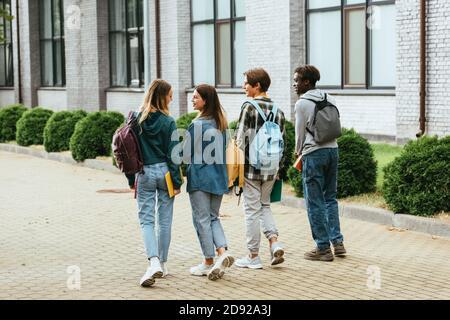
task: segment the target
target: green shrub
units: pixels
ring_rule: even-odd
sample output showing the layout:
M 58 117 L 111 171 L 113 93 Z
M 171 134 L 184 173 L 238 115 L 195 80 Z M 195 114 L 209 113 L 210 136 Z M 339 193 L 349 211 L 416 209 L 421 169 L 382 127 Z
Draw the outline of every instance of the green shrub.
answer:
M 287 181 L 288 179 L 288 171 L 290 167 L 291 167 L 295 160 L 294 152 L 295 146 L 295 129 L 294 125 L 290 122 L 286 120 L 285 123 L 285 130 L 286 134 L 285 141 L 285 146 L 284 153 L 285 151 L 285 156 L 282 169 L 279 172 L 279 176 L 283 181 Z
M 343 129 L 343 135 L 337 140 L 339 147 L 338 180 L 338 198 L 346 197 L 365 193 L 374 192 L 376 189 L 376 175 L 377 165 L 372 148 L 368 141 L 353 130 Z M 295 189 L 296 194 L 303 197 L 303 190 L 301 174 L 296 169 L 289 169 L 288 174 L 290 183 Z
M 36 107 L 25 112 L 22 116 L 17 123 L 17 127 L 16 138 L 17 143 L 22 146 L 39 145 L 43 144 L 44 136 L 44 129 L 48 120 L 53 113 L 53 111 L 40 107 Z
M 230 128 L 228 129 L 235 130 L 237 129 L 238 121 L 238 120 L 237 120 L 230 122 L 228 127 Z
M 72 157 L 77 161 L 83 161 L 86 159 L 94 159 L 99 156 L 111 156 L 111 147 L 113 134 L 125 121 L 125 117 L 119 117 L 118 113 L 106 112 L 95 112 L 82 119 L 75 125 L 75 129 L 70 141 L 70 150 L 72 153 Z
M 176 120 L 176 125 L 178 129 L 182 129 L 187 130 L 189 126 L 196 117 L 197 117 L 198 113 L 199 112 L 191 112 L 193 113 L 188 113 L 181 116 Z
M 82 110 L 75 111 L 62 111 L 54 113 L 50 118 L 47 123 L 44 130 L 44 147 L 47 152 L 58 152 L 65 151 L 69 150 L 70 139 L 74 131 L 76 123 L 80 120 L 87 116 L 86 112 Z
M 26 110 L 27 112 L 27 108 L 22 105 L 18 104 L 19 105 L 13 105 L 5 107 L 0 110 L 0 142 L 10 141 L 16 139 L 16 126 L 17 122 L 21 117 Z
M 425 137 L 408 143 L 400 155 L 392 162 L 385 167 L 384 172 L 383 195 L 388 205 L 394 212 L 425 216 L 432 215 L 441 211 L 450 211 L 450 136 L 440 139 L 436 137 Z

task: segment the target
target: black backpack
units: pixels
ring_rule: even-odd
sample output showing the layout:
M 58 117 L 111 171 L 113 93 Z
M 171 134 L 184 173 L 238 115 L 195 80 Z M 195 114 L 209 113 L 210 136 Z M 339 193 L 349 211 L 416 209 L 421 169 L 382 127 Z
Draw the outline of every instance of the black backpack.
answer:
M 323 144 L 331 141 L 338 138 L 342 135 L 342 132 L 340 120 L 340 115 L 338 110 L 336 106 L 327 100 L 327 95 L 325 92 L 325 99 L 322 101 L 316 101 L 311 99 L 303 98 L 300 99 L 308 100 L 315 103 L 315 109 L 312 124 L 306 127 L 306 130 L 313 136 L 315 141 L 319 144 Z

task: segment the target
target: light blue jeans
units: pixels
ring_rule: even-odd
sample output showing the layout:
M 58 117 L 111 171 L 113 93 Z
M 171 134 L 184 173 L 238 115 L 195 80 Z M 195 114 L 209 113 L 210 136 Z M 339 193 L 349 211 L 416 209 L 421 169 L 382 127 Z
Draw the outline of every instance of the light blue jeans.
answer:
M 137 175 L 138 182 L 137 185 L 137 199 L 139 219 L 142 231 L 145 248 L 148 258 L 159 257 L 161 262 L 166 262 L 168 257 L 169 245 L 170 245 L 174 198 L 169 197 L 168 191 L 165 179 L 165 174 L 169 171 L 166 163 L 157 164 L 144 166 L 144 172 Z
M 192 210 L 193 222 L 203 254 L 206 259 L 215 258 L 215 249 L 222 248 L 227 249 L 227 243 L 223 228 L 219 218 L 219 212 L 223 196 L 215 195 L 207 192 L 199 191 L 194 191 L 189 193 Z
M 303 165 L 302 176 L 305 200 L 313 238 L 315 241 L 319 250 L 324 250 L 330 248 L 330 243 L 334 244 L 343 243 L 343 238 L 340 228 L 338 205 L 336 198 L 337 194 L 337 185 L 338 163 L 339 156 L 337 148 L 323 148 L 303 156 Z

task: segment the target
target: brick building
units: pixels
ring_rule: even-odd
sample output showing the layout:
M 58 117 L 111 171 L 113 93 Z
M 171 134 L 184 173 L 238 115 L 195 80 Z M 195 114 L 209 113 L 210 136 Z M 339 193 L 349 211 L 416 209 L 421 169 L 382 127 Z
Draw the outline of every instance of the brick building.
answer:
M 251 67 L 264 67 L 273 78 L 269 93 L 291 119 L 296 98 L 291 88 L 293 71 L 298 64 L 309 63 L 317 65 L 323 74 L 319 85 L 336 96 L 344 125 L 368 136 L 400 142 L 414 138 L 419 129 L 420 81 L 420 0 L 163 0 L 0 0 L 0 6 L 11 10 L 14 20 L 0 22 L 5 32 L 5 41 L 0 48 L 0 106 L 21 102 L 29 107 L 42 106 L 56 110 L 84 109 L 89 110 L 116 110 L 124 113 L 139 106 L 142 100 L 145 84 L 159 76 L 173 84 L 174 96 L 172 112 L 175 117 L 192 109 L 190 101 L 194 85 L 204 82 L 216 85 L 230 121 L 238 117 L 241 103 L 245 100 L 242 88 L 242 72 Z M 426 5 L 426 100 L 426 133 L 444 136 L 450 133 L 450 90 L 450 2 L 443 0 L 427 0 Z

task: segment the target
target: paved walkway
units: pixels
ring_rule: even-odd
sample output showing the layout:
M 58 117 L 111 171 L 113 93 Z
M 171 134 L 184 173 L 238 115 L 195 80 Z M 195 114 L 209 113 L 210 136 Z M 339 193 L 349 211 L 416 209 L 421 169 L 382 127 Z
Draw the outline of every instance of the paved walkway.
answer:
M 108 193 L 101 190 L 126 188 L 126 179 L 120 175 L 0 151 L 0 299 L 278 299 L 450 299 L 450 240 L 408 231 L 389 230 L 389 227 L 348 219 L 342 219 L 342 227 L 349 254 L 346 258 L 329 263 L 303 260 L 304 251 L 313 247 L 307 218 L 303 210 L 274 205 L 275 218 L 286 249 L 286 262 L 277 268 L 270 268 L 268 246 L 265 241 L 262 251 L 264 270 L 243 270 L 233 266 L 221 281 L 213 282 L 188 275 L 189 268 L 201 261 L 200 249 L 192 224 L 188 196 L 184 193 L 176 199 L 175 206 L 172 245 L 169 260 L 169 277 L 158 281 L 153 288 L 144 289 L 137 284 L 147 266 L 136 211 L 136 206 L 131 193 Z M 245 255 L 244 219 L 242 205 L 238 208 L 236 197 L 225 197 L 221 212 L 231 251 L 237 256 Z

